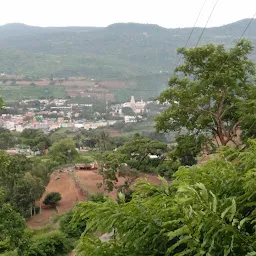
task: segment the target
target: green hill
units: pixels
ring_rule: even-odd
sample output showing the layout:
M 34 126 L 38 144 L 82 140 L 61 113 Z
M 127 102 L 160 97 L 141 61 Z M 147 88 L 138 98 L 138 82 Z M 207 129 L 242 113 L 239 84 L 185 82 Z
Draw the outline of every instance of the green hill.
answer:
M 176 48 L 184 46 L 191 31 L 191 28 L 166 29 L 157 25 L 147 24 L 125 23 L 117 23 L 104 28 L 90 27 L 45 27 L 47 28 L 29 26 L 22 24 L 8 24 L 0 27 L 0 73 L 17 74 L 27 75 L 37 77 L 51 77 L 86 76 L 90 78 L 101 79 L 130 79 L 138 81 L 137 86 L 143 91 L 150 89 L 163 88 L 163 84 L 171 73 L 178 62 L 178 57 L 176 54 Z M 229 47 L 239 38 L 250 20 L 246 19 L 234 23 L 219 27 L 213 28 L 207 28 L 204 33 L 200 44 L 209 42 L 222 43 Z M 244 36 L 256 44 L 256 20 L 253 21 Z M 195 45 L 203 28 L 195 28 L 188 47 L 195 46 Z M 255 51 L 252 58 L 256 59 Z

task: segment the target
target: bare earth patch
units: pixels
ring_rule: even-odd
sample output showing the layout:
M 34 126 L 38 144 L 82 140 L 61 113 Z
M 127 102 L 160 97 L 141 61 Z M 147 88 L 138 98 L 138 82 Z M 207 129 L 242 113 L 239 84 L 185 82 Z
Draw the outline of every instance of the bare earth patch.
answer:
M 101 192 L 112 197 L 112 198 L 116 198 L 116 191 L 109 193 L 102 188 L 100 190 L 97 185 L 102 182 L 102 176 L 97 173 L 97 171 L 85 170 L 80 170 L 75 172 L 54 172 L 51 176 L 50 181 L 43 196 L 39 203 L 42 207 L 42 213 L 35 216 L 27 220 L 27 225 L 30 227 L 41 227 L 48 224 L 53 217 L 57 214 L 61 214 L 73 208 L 76 203 L 80 201 L 87 201 L 90 195 Z M 62 200 L 60 201 L 56 210 L 43 205 L 43 201 L 46 195 L 51 192 L 58 192 L 62 195 Z M 146 178 L 149 183 L 159 184 L 159 181 L 156 175 L 142 174 L 139 178 Z M 123 184 L 123 179 L 120 179 L 119 184 Z

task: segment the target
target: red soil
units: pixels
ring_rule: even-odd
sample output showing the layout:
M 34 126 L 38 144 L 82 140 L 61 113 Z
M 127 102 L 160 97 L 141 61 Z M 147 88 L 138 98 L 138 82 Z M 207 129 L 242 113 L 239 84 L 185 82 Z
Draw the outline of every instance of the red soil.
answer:
M 89 196 L 93 194 L 101 192 L 112 197 L 112 198 L 116 198 L 116 191 L 109 193 L 102 188 L 100 190 L 97 185 L 102 182 L 102 176 L 95 171 L 82 171 L 80 170 L 75 172 L 54 172 L 51 176 L 50 181 L 43 196 L 39 203 L 42 205 L 42 213 L 32 217 L 27 222 L 28 227 L 40 227 L 48 224 L 51 219 L 54 215 L 63 213 L 69 210 L 79 201 L 84 201 L 88 200 Z M 44 206 L 42 202 L 48 192 L 58 192 L 61 194 L 62 198 L 58 205 L 57 210 Z M 147 174 L 142 174 L 139 178 L 146 178 L 148 182 L 159 184 L 158 176 Z M 123 179 L 119 179 L 119 184 L 123 184 Z

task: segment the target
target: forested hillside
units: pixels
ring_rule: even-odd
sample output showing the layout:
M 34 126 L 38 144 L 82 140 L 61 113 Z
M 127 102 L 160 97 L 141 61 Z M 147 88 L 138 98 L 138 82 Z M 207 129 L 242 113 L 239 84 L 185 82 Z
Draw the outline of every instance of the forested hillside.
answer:
M 176 48 L 184 46 L 192 28 L 167 29 L 156 25 L 129 23 L 125 24 L 121 23 L 111 25 L 105 28 L 87 27 L 47 28 L 33 27 L 21 24 L 8 24 L 0 27 L 0 59 L 1 57 L 0 70 L 1 73 L 30 75 L 42 77 L 48 77 L 52 75 L 56 77 L 77 76 L 87 76 L 101 79 L 114 78 L 129 78 L 137 76 L 144 76 L 171 72 L 179 60 L 176 53 Z M 206 29 L 200 43 L 201 44 L 209 42 L 222 43 L 229 47 L 238 39 L 248 23 L 247 19 L 224 26 Z M 245 35 L 249 40 L 256 41 L 256 21 L 254 20 Z M 195 46 L 203 28 L 195 28 L 188 47 Z

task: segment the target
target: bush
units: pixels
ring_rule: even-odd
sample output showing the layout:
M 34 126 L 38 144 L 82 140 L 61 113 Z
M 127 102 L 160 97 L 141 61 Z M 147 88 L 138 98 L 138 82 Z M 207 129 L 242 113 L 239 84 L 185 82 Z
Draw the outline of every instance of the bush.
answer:
M 45 205 L 49 205 L 53 207 L 56 207 L 57 204 L 62 198 L 60 194 L 61 193 L 56 192 L 52 192 L 48 194 L 47 194 L 43 202 Z
M 91 195 L 89 200 L 95 202 L 104 202 L 108 199 L 107 198 L 103 193 L 95 193 L 97 194 L 93 194 Z
M 23 254 L 25 256 L 61 256 L 65 255 L 72 250 L 72 247 L 70 242 L 63 233 L 62 233 L 58 231 L 56 231 L 49 233 L 35 236 L 32 240 L 28 248 Z
M 60 221 L 60 230 L 68 236 L 68 237 L 73 238 L 79 238 L 86 228 L 86 221 L 82 220 L 78 222 L 76 222 L 72 221 L 74 213 L 73 211 L 69 211 L 63 215 Z

